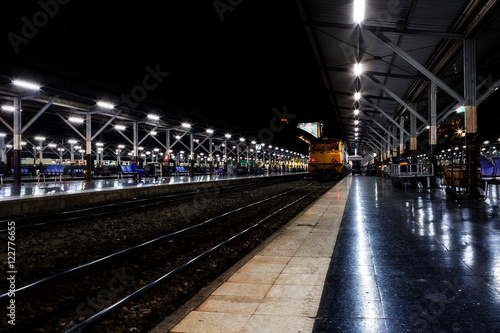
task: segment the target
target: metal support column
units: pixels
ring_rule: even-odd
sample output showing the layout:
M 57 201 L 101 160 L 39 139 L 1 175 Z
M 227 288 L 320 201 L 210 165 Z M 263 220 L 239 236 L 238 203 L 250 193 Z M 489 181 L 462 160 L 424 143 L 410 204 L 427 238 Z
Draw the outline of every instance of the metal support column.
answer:
M 400 120 L 400 142 L 399 151 L 400 155 L 403 155 L 405 152 L 404 140 L 404 136 L 405 132 L 401 129 L 404 129 L 405 124 L 405 120 L 403 115 L 401 115 Z
M 194 134 L 192 133 L 190 133 L 190 157 L 189 155 L 190 163 L 190 176 L 193 177 L 194 177 Z
M 410 135 L 411 133 L 410 140 L 410 151 L 416 151 L 417 149 L 417 121 L 416 117 L 413 113 L 411 114 L 410 115 Z
M 167 129 L 166 132 L 166 161 L 167 177 L 170 176 L 170 164 L 171 146 L 170 148 L 171 142 L 170 143 L 171 138 L 171 134 L 169 129 Z
M 14 171 L 14 186 L 21 186 L 21 152 L 22 148 L 21 141 L 21 99 L 16 97 L 14 100 L 13 126 L 13 143 L 14 161 L 13 165 Z
M 465 108 L 465 126 L 467 151 L 468 173 L 470 181 L 470 194 L 476 198 L 479 194 L 477 188 L 478 179 L 476 171 L 478 167 L 477 157 L 479 157 L 479 138 L 477 134 L 477 115 L 476 74 L 476 41 L 470 38 L 464 40 L 463 50 L 464 68 L 464 86 Z
M 393 126 L 393 140 L 392 153 L 393 157 L 397 157 L 398 156 L 399 146 L 399 142 L 397 134 L 397 127 L 395 126 Z
M 429 138 L 429 142 L 431 154 L 431 158 L 435 154 L 437 145 L 437 129 L 436 125 L 437 113 L 437 87 L 435 82 L 431 80 L 429 88 L 429 109 L 430 119 Z
M 139 163 L 138 158 L 138 124 L 139 123 L 135 122 L 133 124 L 133 160 L 137 163 Z M 140 168 L 142 166 L 138 165 L 136 165 Z
M 209 172 L 210 178 L 213 174 L 213 141 L 211 137 L 209 139 Z
M 91 122 L 91 115 L 89 112 L 86 116 L 86 154 L 85 158 L 86 162 L 86 180 L 91 182 L 92 178 L 92 162 L 93 164 L 92 157 L 92 143 Z

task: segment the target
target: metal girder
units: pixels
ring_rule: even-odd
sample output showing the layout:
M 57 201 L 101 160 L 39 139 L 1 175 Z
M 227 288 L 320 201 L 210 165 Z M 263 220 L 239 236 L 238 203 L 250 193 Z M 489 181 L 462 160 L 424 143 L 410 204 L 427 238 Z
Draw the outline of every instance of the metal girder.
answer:
M 375 30 L 371 30 L 374 34 L 395 52 L 402 58 L 428 78 L 433 81 L 442 89 L 460 103 L 465 104 L 465 99 L 461 95 L 456 92 L 440 79 L 430 71 L 418 62 L 412 57 L 395 44 L 387 37 L 379 31 Z
M 382 72 L 368 71 L 364 72 L 369 75 L 373 75 L 380 76 L 397 78 L 413 80 L 427 81 L 428 79 L 424 77 L 415 75 L 410 75 L 398 74 Z M 349 73 L 353 70 L 348 68 L 340 67 L 330 67 L 324 66 L 326 67 L 322 67 L 322 69 L 330 71 L 341 72 Z
M 14 131 L 12 126 L 6 121 L 1 117 L 0 118 L 0 122 L 2 122 L 7 128 L 10 132 L 13 132 Z
M 395 136 L 382 125 L 377 121 L 373 119 L 370 120 L 372 121 L 378 126 L 391 137 L 396 140 L 398 140 Z
M 385 117 L 390 121 L 398 128 L 403 132 L 408 135 L 410 135 L 410 133 L 406 130 L 399 124 L 390 116 L 383 110 L 369 99 L 368 98 L 364 98 L 370 105 L 376 109 Z
M 25 132 L 44 112 L 52 105 L 59 96 L 60 95 L 55 95 L 50 101 L 39 110 L 35 116 L 31 117 L 31 118 L 28 122 L 21 130 L 21 134 Z
M 55 114 L 60 117 L 63 121 L 65 123 L 74 131 L 84 140 L 88 139 L 86 137 L 86 136 L 81 133 L 80 132 L 74 125 L 61 115 L 57 112 Z
M 372 141 L 372 143 L 374 146 L 375 148 L 378 144 L 379 145 L 383 142 L 379 141 L 369 133 L 368 132 L 366 133 L 369 138 L 375 142 L 373 143 Z
M 427 125 L 428 121 L 416 111 L 400 97 L 375 78 L 373 75 L 364 75 L 370 79 L 388 94 L 395 100 L 408 110 L 409 112 L 413 114 L 424 123 Z
M 124 137 L 132 146 L 135 146 L 133 141 L 128 138 L 122 131 L 118 131 L 118 133 Z
M 92 141 L 110 124 L 115 120 L 122 111 L 119 111 L 113 116 L 99 129 L 91 138 Z M 120 130 L 119 132 L 121 133 Z
M 406 29 L 400 29 L 388 27 L 374 26 L 364 24 L 359 27 L 364 31 L 376 31 L 393 33 L 402 34 L 407 34 L 424 36 L 444 38 L 451 39 L 465 39 L 464 35 L 455 33 L 450 33 L 431 31 L 426 30 Z M 330 22 L 314 21 L 309 20 L 304 22 L 306 26 L 323 27 L 340 28 L 339 29 L 353 30 L 356 26 L 353 24 L 346 24 Z
M 389 141 L 385 138 L 373 128 L 370 128 L 375 134 L 379 136 L 382 140 L 388 144 L 390 144 Z M 374 139 L 373 136 L 371 136 L 367 131 L 367 135 L 368 135 Z
M 138 145 L 143 144 L 141 143 L 145 141 L 143 140 L 145 140 L 150 136 L 154 138 L 155 137 L 151 135 L 151 132 L 156 130 L 159 126 L 160 125 L 156 125 L 155 127 L 148 132 L 147 133 L 144 137 L 143 139 L 138 142 Z M 157 141 L 159 142 L 158 139 Z
M 490 86 L 482 95 L 477 98 L 477 105 L 479 105 L 485 100 L 495 91 L 499 88 L 500 84 L 500 79 L 499 79 Z

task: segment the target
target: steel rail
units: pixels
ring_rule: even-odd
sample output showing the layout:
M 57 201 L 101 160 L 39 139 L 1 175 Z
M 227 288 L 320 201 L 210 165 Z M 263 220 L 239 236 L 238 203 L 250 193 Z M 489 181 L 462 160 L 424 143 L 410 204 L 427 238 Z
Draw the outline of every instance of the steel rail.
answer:
M 161 277 L 141 288 L 117 302 L 68 330 L 64 333 L 82 333 L 89 329 L 100 321 L 106 318 L 112 314 L 118 311 L 126 304 L 137 299 L 166 280 L 185 269 L 196 263 L 205 257 L 211 254 L 220 248 L 258 227 L 274 216 L 293 205 L 318 191 L 319 190 L 315 190 L 286 205 L 267 216 L 251 226 L 225 240 L 211 248 L 170 271 Z
M 293 189 L 253 203 L 238 208 L 211 218 L 199 223 L 173 232 L 134 246 L 114 253 L 74 268 L 51 276 L 24 286 L 13 291 L 17 295 L 21 295 L 28 292 L 33 292 L 34 289 L 40 288 L 48 284 L 57 282 L 57 281 L 75 274 L 81 273 L 96 266 L 102 265 L 108 262 L 135 251 L 140 250 L 157 243 L 179 235 L 191 230 L 198 228 L 222 218 L 269 201 L 298 190 L 299 189 Z M 0 295 L 0 303 L 8 298 L 9 292 Z
M 145 198 L 116 203 L 114 203 L 68 211 L 54 214 L 49 214 L 35 217 L 31 216 L 13 220 L 18 224 L 23 221 L 38 220 L 45 220 L 50 219 L 50 221 L 46 222 L 16 226 L 16 230 L 21 230 L 26 229 L 37 228 L 55 224 L 111 215 L 118 213 L 155 206 L 161 204 L 170 203 L 188 199 L 200 193 L 209 193 L 219 191 L 232 191 L 263 184 L 262 182 L 252 182 L 252 183 L 237 185 L 232 185 L 224 187 L 216 187 L 208 189 L 202 192 L 198 190 L 189 192 L 173 194 L 150 198 Z M 116 207 L 116 210 L 78 216 L 65 217 L 66 215 L 75 214 L 81 214 Z M 287 177 L 284 179 L 277 179 L 266 182 L 264 184 L 270 184 L 288 181 Z M 0 220 L 0 224 L 6 224 L 13 219 Z M 8 228 L 4 227 L 6 229 L 0 229 L 0 233 L 8 232 Z M 136 204 L 147 201 L 151 201 L 150 203 L 141 205 Z M 158 201 L 168 199 L 168 201 Z M 132 207 L 128 207 L 132 204 Z

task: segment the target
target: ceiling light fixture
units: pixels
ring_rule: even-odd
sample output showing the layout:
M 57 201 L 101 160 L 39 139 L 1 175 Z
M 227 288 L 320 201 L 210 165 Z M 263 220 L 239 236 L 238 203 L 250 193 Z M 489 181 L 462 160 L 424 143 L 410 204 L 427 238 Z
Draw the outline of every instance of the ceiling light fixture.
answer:
M 364 20 L 365 2 L 364 0 L 354 0 L 353 13 L 353 18 L 354 22 L 358 24 L 362 22 Z

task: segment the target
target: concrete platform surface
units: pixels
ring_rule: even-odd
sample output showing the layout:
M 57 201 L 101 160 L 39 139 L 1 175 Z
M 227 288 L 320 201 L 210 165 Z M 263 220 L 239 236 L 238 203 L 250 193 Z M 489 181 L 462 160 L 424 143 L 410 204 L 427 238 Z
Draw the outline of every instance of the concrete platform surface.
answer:
M 201 303 L 195 310 L 190 312 L 182 321 L 175 323 L 176 319 L 170 318 L 155 328 L 152 333 L 170 332 L 174 333 L 187 332 L 199 333 L 220 332 L 311 332 L 321 299 L 322 291 L 338 233 L 352 178 L 346 177 L 297 217 L 255 256 L 230 276 Z

